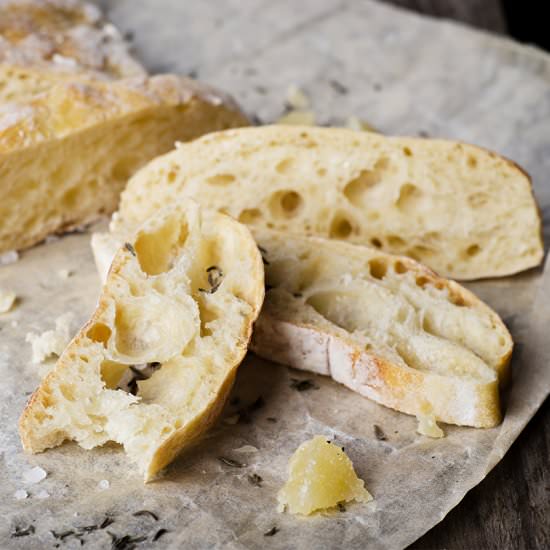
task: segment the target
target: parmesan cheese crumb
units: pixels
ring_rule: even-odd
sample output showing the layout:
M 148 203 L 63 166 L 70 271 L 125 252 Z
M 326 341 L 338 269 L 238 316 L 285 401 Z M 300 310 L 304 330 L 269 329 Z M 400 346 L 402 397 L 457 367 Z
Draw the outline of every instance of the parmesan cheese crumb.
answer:
M 8 265 L 17 262 L 19 259 L 19 255 L 17 251 L 13 250 L 0 254 L 0 265 Z
M 42 334 L 28 333 L 26 336 L 26 341 L 31 343 L 32 347 L 32 363 L 42 363 L 46 359 L 52 356 L 60 356 L 63 351 L 71 340 L 71 332 L 70 328 L 73 318 L 73 313 L 68 313 L 59 317 L 55 323 L 55 329 L 43 332 Z
M 36 466 L 27 471 L 23 473 L 23 479 L 25 483 L 33 484 L 38 483 L 43 480 L 47 477 L 47 473 L 42 467 Z
M 13 291 L 7 291 L 0 289 L 0 313 L 6 313 L 10 311 L 14 304 L 16 300 L 17 296 Z
M 23 500 L 27 498 L 28 496 L 28 494 L 26 490 L 20 489 L 16 491 L 15 490 L 14 497 L 17 500 Z

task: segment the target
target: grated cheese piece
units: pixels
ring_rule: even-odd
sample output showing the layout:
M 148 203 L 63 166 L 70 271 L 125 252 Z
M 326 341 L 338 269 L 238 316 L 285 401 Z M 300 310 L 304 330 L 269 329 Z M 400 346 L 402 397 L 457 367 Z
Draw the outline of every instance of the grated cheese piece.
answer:
M 279 118 L 276 122 L 277 124 L 286 125 L 291 125 L 314 126 L 316 122 L 315 112 L 311 111 L 292 110 Z
M 289 477 L 285 485 L 278 493 L 279 511 L 287 509 L 290 513 L 308 515 L 315 511 L 335 507 L 340 503 L 352 501 L 363 502 L 369 502 L 373 498 L 364 486 L 364 481 L 358 478 L 355 472 L 351 461 L 342 448 L 328 441 L 325 436 L 318 435 L 312 439 L 301 444 L 290 459 L 289 464 Z
M 433 438 L 441 438 L 445 437 L 445 433 L 438 425 L 430 405 L 424 404 L 421 408 L 421 412 L 417 416 L 418 423 L 417 432 L 422 435 Z

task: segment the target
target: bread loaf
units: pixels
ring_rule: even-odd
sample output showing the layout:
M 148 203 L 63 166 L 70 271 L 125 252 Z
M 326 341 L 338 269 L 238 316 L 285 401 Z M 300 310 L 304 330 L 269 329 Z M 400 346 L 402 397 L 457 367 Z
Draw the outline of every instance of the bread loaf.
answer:
M 163 205 L 193 197 L 203 205 L 221 210 L 250 225 L 333 238 L 375 247 L 384 251 L 408 256 L 421 261 L 445 276 L 464 279 L 509 275 L 539 264 L 542 257 L 541 224 L 528 175 L 512 162 L 484 149 L 452 141 L 388 137 L 342 129 L 278 126 L 225 131 L 199 139 L 151 162 L 132 178 L 122 196 L 119 211 L 111 224 L 114 233 L 130 230 Z
M 492 427 L 500 422 L 499 379 L 505 378 L 513 344 L 509 333 L 497 314 L 468 291 L 456 283 L 446 280 L 409 258 L 392 256 L 373 249 L 332 240 L 289 235 L 268 230 L 258 230 L 254 233 L 265 260 L 267 293 L 263 309 L 254 329 L 251 349 L 262 357 L 297 368 L 329 376 L 353 390 L 381 404 L 411 415 L 433 414 L 437 420 L 453 424 L 478 427 Z
M 96 219 L 100 214 L 112 212 L 117 206 L 119 194 L 131 174 L 148 160 L 172 148 L 176 140 L 185 141 L 212 131 L 246 124 L 246 119 L 233 102 L 209 88 L 191 80 L 170 75 L 162 75 L 144 79 L 140 78 L 114 82 L 96 82 L 74 80 L 60 83 L 28 101 L 0 105 L 0 253 L 33 245 L 52 232 L 62 231 Z
M 0 0 L 0 63 L 22 67 L 41 68 L 50 73 L 69 74 L 81 73 L 92 74 L 100 78 L 123 78 L 139 76 L 145 76 L 146 72 L 140 63 L 132 57 L 127 43 L 117 29 L 103 18 L 100 10 L 95 5 L 77 0 Z M 2 93 L 0 79 L 0 98 Z
M 117 252 L 96 310 L 64 351 L 56 365 L 31 398 L 20 420 L 20 435 L 25 450 L 34 453 L 56 446 L 67 440 L 74 440 L 87 450 L 113 440 L 120 443 L 147 481 L 174 458 L 178 452 L 192 443 L 216 420 L 232 385 L 239 364 L 245 355 L 253 324 L 259 312 L 264 295 L 264 280 L 261 256 L 247 228 L 228 217 L 214 212 L 201 212 L 197 205 L 190 200 L 185 206 L 166 209 L 150 220 Z

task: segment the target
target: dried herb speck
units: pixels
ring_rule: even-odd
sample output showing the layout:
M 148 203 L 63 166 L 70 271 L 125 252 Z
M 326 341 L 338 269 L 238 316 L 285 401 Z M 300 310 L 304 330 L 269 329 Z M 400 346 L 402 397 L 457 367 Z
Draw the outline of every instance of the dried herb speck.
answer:
M 216 292 L 221 284 L 223 279 L 223 271 L 217 266 L 213 265 L 206 269 L 207 275 L 207 279 L 211 289 L 198 288 L 198 291 L 212 294 Z
M 136 256 L 136 252 L 134 248 L 131 243 L 127 242 L 124 245 L 124 246 L 134 257 Z
M 163 535 L 169 532 L 167 529 L 161 528 L 155 534 L 152 539 L 153 541 L 154 542 L 161 538 Z
M 263 483 L 263 478 L 257 474 L 254 473 L 247 476 L 248 481 L 253 485 L 259 487 L 261 487 L 262 481 Z
M 348 88 L 338 81 L 333 79 L 329 81 L 329 83 L 334 90 L 340 94 L 344 95 L 348 93 Z
M 228 466 L 238 468 L 243 468 L 245 465 L 233 459 L 222 456 L 219 456 L 218 459 L 219 461 Z
M 338 509 L 340 512 L 344 512 L 346 511 L 346 507 L 344 503 L 340 502 L 337 505 Z
M 373 427 L 374 429 L 375 438 L 381 441 L 385 441 L 388 439 L 387 438 L 384 432 L 380 426 L 375 424 Z
M 277 422 L 277 418 L 273 417 L 267 417 L 266 420 L 272 423 L 276 423 Z
M 32 525 L 27 526 L 29 527 L 23 528 L 16 526 L 14 530 L 10 535 L 11 538 L 23 537 L 28 536 L 35 533 L 35 527 Z
M 114 519 L 112 517 L 108 516 L 106 516 L 102 523 L 99 525 L 99 529 L 104 529 L 114 523 Z
M 153 518 L 152 519 L 158 522 L 159 518 L 154 512 L 147 510 L 141 510 L 131 514 L 135 517 L 146 516 Z
M 250 404 L 241 408 L 237 412 L 239 416 L 238 422 L 247 424 L 251 423 L 252 419 L 252 413 L 261 408 L 265 405 L 264 397 L 260 395 L 257 399 Z
M 309 379 L 305 379 L 301 380 L 299 379 L 291 378 L 291 382 L 290 387 L 300 392 L 307 391 L 313 389 L 317 390 L 319 387 L 315 385 L 313 381 Z
M 265 538 L 266 537 L 269 537 L 274 536 L 278 531 L 279 533 L 279 528 L 275 526 L 271 528 L 271 529 L 264 533 Z
M 120 537 L 114 533 L 108 532 L 111 538 L 111 550 L 132 550 L 135 548 L 136 544 L 145 541 L 147 537 L 144 536 L 134 537 L 127 535 Z

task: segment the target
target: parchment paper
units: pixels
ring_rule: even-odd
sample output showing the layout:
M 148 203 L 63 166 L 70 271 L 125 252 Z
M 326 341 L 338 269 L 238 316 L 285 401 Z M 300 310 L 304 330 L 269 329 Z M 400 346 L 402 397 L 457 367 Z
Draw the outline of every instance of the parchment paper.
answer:
M 13 312 L 0 316 L 0 412 L 2 420 L 0 486 L 0 547 L 5 548 L 80 548 L 80 541 L 72 535 L 56 539 L 53 534 L 100 523 L 110 514 L 115 523 L 82 535 L 87 548 L 103 548 L 111 545 L 111 535 L 147 536 L 136 548 L 404 548 L 441 520 L 500 459 L 549 393 L 550 269 L 537 269 L 516 277 L 468 285 L 503 315 L 517 343 L 513 361 L 513 383 L 506 397 L 506 415 L 502 425 L 489 431 L 444 426 L 447 438 L 435 441 L 416 434 L 416 420 L 376 405 L 329 380 L 247 357 L 240 371 L 233 394 L 241 403 L 228 407 L 223 416 L 230 421 L 236 410 L 263 397 L 264 405 L 248 413 L 248 423 L 219 423 L 197 449 L 176 461 L 161 480 L 146 486 L 115 445 L 88 452 L 70 444 L 30 458 L 22 454 L 15 424 L 29 393 L 36 387 L 42 370 L 31 364 L 26 332 L 51 329 L 57 316 L 72 310 L 76 328 L 92 312 L 99 288 L 89 246 L 89 234 L 69 236 L 26 252 L 18 263 L 0 268 L 0 288 L 15 290 L 21 298 Z M 248 110 L 269 121 L 281 113 L 288 84 L 300 85 L 311 96 L 322 123 L 359 115 L 386 133 L 419 133 L 463 139 L 498 150 L 522 164 L 534 177 L 535 188 L 549 231 L 550 191 L 546 178 L 550 168 L 550 59 L 540 52 L 447 23 L 425 19 L 372 2 L 282 1 L 191 3 L 172 1 L 118 0 L 109 14 L 119 27 L 134 31 L 137 50 L 150 69 L 199 71 L 199 76 L 232 92 Z M 284 482 L 288 457 L 303 440 L 322 433 L 343 445 L 376 501 L 366 505 L 349 505 L 345 511 L 303 519 L 276 512 L 276 492 Z M 35 486 L 24 483 L 23 474 L 36 464 L 46 469 L 49 477 Z M 292 379 L 312 379 L 318 388 L 300 392 L 290 387 Z M 35 533 L 11 539 L 10 534 L 32 524 Z M 246 465 L 242 468 L 227 466 L 219 460 L 222 455 Z M 144 508 L 155 512 L 160 519 L 131 515 Z M 373 425 L 381 426 L 388 441 L 376 440 Z M 262 487 L 251 484 L 247 476 L 255 473 L 263 478 Z M 28 499 L 16 500 L 13 495 L 18 488 L 28 490 Z M 336 79 L 349 90 L 343 94 L 329 82 Z M 152 536 L 162 528 L 170 531 L 153 543 Z M 258 448 L 257 453 L 237 451 L 246 444 Z M 58 274 L 63 268 L 75 272 L 68 280 Z M 280 530 L 273 537 L 264 536 L 274 525 Z M 100 489 L 100 480 L 110 481 L 108 489 Z

